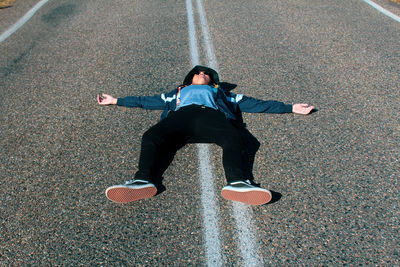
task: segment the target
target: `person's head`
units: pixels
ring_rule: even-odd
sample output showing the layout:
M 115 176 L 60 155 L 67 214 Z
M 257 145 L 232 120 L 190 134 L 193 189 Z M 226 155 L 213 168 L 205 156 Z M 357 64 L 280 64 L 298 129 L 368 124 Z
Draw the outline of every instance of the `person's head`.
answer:
M 187 74 L 184 80 L 183 85 L 185 86 L 193 84 L 200 85 L 208 85 L 206 84 L 213 85 L 217 85 L 219 82 L 219 78 L 218 73 L 214 70 L 210 68 L 198 65 L 197 65 Z

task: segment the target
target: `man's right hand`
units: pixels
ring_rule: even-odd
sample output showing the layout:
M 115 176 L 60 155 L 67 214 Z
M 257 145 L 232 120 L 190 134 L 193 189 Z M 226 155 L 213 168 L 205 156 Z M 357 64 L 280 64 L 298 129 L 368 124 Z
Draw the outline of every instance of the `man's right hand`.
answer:
M 103 105 L 113 105 L 117 104 L 117 98 L 115 98 L 107 94 L 103 94 L 101 95 L 97 95 L 97 98 L 98 104 Z

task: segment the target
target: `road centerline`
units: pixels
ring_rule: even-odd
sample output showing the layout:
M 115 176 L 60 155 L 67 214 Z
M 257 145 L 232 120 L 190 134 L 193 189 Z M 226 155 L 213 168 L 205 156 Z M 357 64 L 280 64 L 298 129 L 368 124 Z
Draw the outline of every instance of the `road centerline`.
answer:
M 236 227 L 238 238 L 238 248 L 243 258 L 243 266 L 261 266 L 263 261 L 259 256 L 258 251 L 257 233 L 252 222 L 252 214 L 250 206 L 240 203 L 232 203 L 232 211 Z M 218 63 L 214 51 L 205 12 L 201 0 L 196 0 L 197 7 L 203 39 L 204 47 L 205 45 L 208 66 L 215 69 L 218 73 Z M 207 191 L 212 192 L 212 194 L 202 192 L 202 199 L 211 197 L 215 199 L 211 201 L 216 202 L 215 197 L 213 180 L 215 180 L 214 176 L 212 172 L 204 172 L 203 168 L 212 171 L 212 166 L 210 163 L 209 145 L 205 144 L 199 145 L 198 144 L 199 154 L 200 167 L 200 171 L 205 174 L 200 177 L 202 184 L 206 183 L 208 187 Z M 188 14 L 188 20 L 194 23 L 193 16 L 193 12 L 191 0 L 187 0 Z M 199 63 L 198 52 L 197 55 L 197 59 L 192 53 L 192 64 L 195 65 Z M 190 40 L 190 44 L 196 44 L 198 41 Z M 196 36 L 194 31 L 194 34 L 189 32 L 189 36 Z M 210 265 L 210 258 L 208 264 L 209 266 L 218 266 L 214 264 Z M 194 30 L 195 27 L 190 25 L 189 28 Z M 206 238 L 206 249 L 208 249 L 207 244 L 208 240 Z M 215 219 L 219 218 L 218 217 L 217 213 L 214 218 Z M 218 206 L 218 205 L 214 204 L 215 210 Z M 209 229 L 205 229 L 206 235 Z M 218 225 L 218 221 L 213 224 Z M 191 45 L 191 51 L 194 50 Z M 205 216 L 203 219 L 208 220 Z M 198 50 L 196 45 L 196 51 Z M 209 255 L 210 257 L 214 255 Z M 222 256 L 217 257 L 222 258 Z
M 219 207 L 216 202 L 214 187 L 215 178 L 214 178 L 212 166 L 210 162 L 209 144 L 197 144 L 200 182 L 201 186 L 201 196 L 202 210 L 204 229 L 204 243 L 206 252 L 207 266 L 223 266 L 219 225 Z M 200 61 L 199 56 L 195 26 L 193 8 L 191 0 L 186 0 L 186 5 L 188 21 L 189 38 L 189 42 L 192 66 L 198 65 Z

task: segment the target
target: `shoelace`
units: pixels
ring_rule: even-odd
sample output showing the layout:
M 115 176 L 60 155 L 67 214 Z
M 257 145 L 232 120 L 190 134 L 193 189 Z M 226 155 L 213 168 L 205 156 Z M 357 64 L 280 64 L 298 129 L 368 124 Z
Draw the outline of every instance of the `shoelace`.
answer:
M 141 182 L 148 183 L 148 181 L 137 179 L 131 179 L 133 180 L 129 180 L 124 183 L 127 184 L 132 184 L 136 182 Z
M 231 183 L 230 184 L 232 185 L 242 183 L 244 183 L 248 185 L 252 185 L 251 184 L 250 180 L 245 180 L 243 181 L 239 181 Z

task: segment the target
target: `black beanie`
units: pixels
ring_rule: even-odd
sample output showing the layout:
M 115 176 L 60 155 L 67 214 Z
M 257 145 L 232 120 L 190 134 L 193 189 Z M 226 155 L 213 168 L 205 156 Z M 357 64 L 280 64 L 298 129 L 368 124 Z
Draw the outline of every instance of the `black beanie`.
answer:
M 217 84 L 219 83 L 219 77 L 218 73 L 214 70 L 210 68 L 204 66 L 196 65 L 186 76 L 183 82 L 183 85 L 188 85 L 192 84 L 192 80 L 194 75 L 198 73 L 199 71 L 203 71 L 208 73 L 210 74 L 210 78 L 212 83 Z

